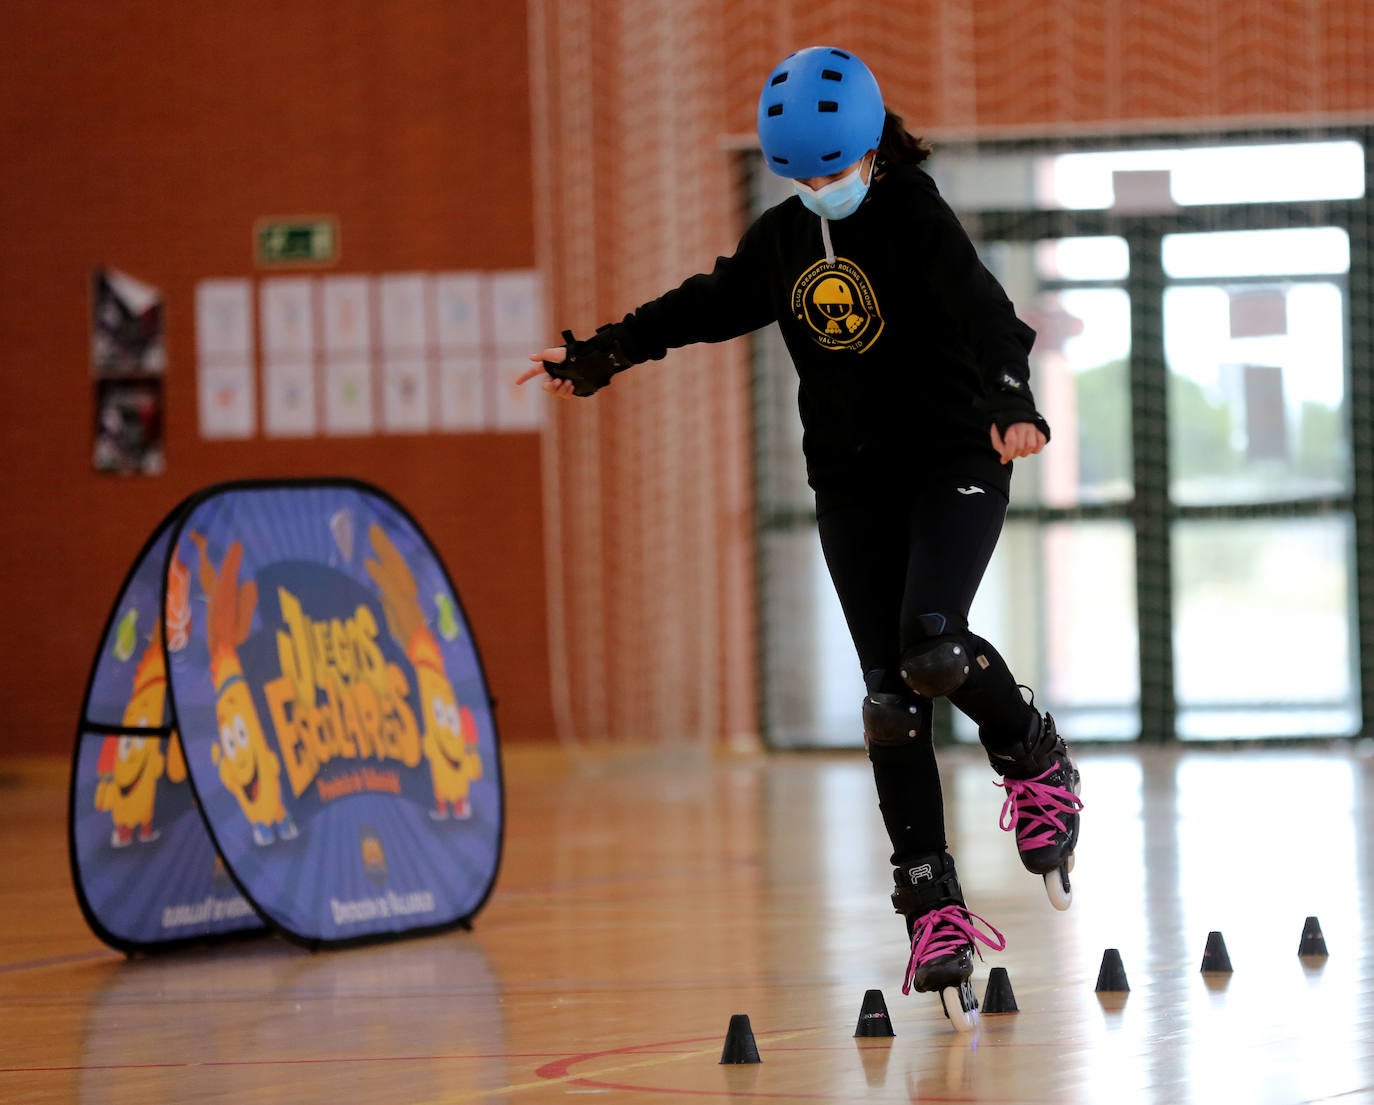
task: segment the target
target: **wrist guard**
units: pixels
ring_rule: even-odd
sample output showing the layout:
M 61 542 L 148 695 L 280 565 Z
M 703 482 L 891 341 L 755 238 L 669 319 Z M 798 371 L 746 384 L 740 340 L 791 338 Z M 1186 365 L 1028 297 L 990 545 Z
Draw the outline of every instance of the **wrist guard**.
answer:
M 590 396 L 609 384 L 613 375 L 630 367 L 632 363 L 624 352 L 610 325 L 599 328 L 591 339 L 577 341 L 570 330 L 562 331 L 567 353 L 566 358 L 562 363 L 543 361 L 543 366 L 548 375 L 556 379 L 571 381 L 574 385 L 574 395 L 581 397 Z

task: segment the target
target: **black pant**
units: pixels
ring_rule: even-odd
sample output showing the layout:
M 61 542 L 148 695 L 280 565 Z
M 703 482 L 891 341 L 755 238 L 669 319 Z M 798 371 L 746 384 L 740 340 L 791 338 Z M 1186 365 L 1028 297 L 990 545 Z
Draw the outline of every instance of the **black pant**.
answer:
M 1007 507 L 1006 495 L 984 481 L 949 476 L 904 489 L 890 481 L 817 491 L 817 511 L 822 549 L 852 636 L 869 691 L 897 693 L 920 707 L 923 718 L 930 718 L 929 702 L 905 686 L 898 671 L 901 652 L 929 634 L 921 615 L 942 614 L 947 632 L 963 634 L 974 662 L 964 684 L 949 695 L 951 702 L 978 723 L 980 739 L 988 749 L 1003 749 L 1025 737 L 1036 714 L 1025 701 L 1000 654 L 966 627 L 969 609 L 1000 535 Z M 893 864 L 946 848 L 942 794 L 928 722 L 919 738 L 906 746 L 870 749 L 883 819 L 893 843 Z

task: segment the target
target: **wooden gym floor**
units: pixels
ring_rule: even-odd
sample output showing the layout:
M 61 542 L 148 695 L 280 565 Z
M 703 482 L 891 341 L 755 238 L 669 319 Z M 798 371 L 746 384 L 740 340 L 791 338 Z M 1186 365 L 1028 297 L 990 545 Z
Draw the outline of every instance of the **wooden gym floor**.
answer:
M 985 763 L 969 749 L 942 754 L 952 846 L 970 906 L 1004 930 L 1009 948 L 979 964 L 974 985 L 982 998 L 991 966 L 1006 967 L 1020 1012 L 984 1018 L 974 1035 L 955 1035 L 932 995 L 900 995 L 905 953 L 900 920 L 889 909 L 887 851 L 863 753 L 706 758 L 668 753 L 569 757 L 551 748 L 506 750 L 508 829 L 501 878 L 473 931 L 315 955 L 272 937 L 226 947 L 127 961 L 90 935 L 70 889 L 65 834 L 66 764 L 23 760 L 0 765 L 0 824 L 5 876 L 0 886 L 0 1102 L 98 1105 L 204 1102 L 326 1103 L 793 1101 L 798 1102 L 1273 1103 L 1374 1101 L 1374 944 L 1371 940 L 1374 754 L 1356 745 L 1292 750 L 1081 750 L 1086 808 L 1071 912 L 1055 913 L 997 825 L 1000 794 Z M 718 1064 L 731 1015 L 748 1014 L 763 1063 L 741 1067 Z M 896 1038 L 859 1042 L 852 1038 L 866 989 L 885 995 Z M 1095 985 L 1105 949 L 1119 949 L 1131 992 L 1098 996 Z M 1203 976 L 1199 968 L 1209 932 L 1222 932 L 1235 973 Z M 1319 916 L 1330 958 L 1304 961 L 1297 953 L 1306 916 Z

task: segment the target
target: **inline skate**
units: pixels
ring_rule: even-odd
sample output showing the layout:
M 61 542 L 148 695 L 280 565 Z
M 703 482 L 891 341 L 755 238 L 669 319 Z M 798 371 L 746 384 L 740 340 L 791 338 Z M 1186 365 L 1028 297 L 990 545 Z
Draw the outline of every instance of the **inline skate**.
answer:
M 978 1022 L 978 1007 L 971 983 L 974 953 L 982 957 L 975 944 L 980 942 L 994 951 L 1005 948 L 1005 938 L 988 921 L 966 909 L 952 857 L 943 852 L 925 855 L 894 870 L 895 888 L 891 896 L 896 911 L 905 917 L 911 945 L 902 993 L 939 991 L 943 1011 L 957 1032 L 970 1032 Z
M 1079 831 L 1079 815 L 1084 805 L 1079 797 L 1080 775 L 1069 756 L 1064 740 L 1058 735 L 1052 715 L 1037 713 L 1030 732 L 1022 742 L 1005 753 L 989 752 L 989 762 L 1004 778 L 994 784 L 1007 792 L 999 822 L 1004 831 L 1015 831 L 1019 857 L 1027 870 L 1042 876 L 1050 902 L 1058 910 L 1068 910 L 1072 900 L 1071 874 Z

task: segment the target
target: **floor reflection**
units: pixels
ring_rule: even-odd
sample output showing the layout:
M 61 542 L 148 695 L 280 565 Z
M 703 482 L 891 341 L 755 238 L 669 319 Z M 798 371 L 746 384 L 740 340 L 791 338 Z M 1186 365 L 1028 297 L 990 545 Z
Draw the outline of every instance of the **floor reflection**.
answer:
M 630 1103 L 702 1098 L 810 1102 L 1010 1101 L 1052 1105 L 1212 1105 L 1374 1100 L 1374 952 L 1365 936 L 1370 920 L 1371 759 L 1355 747 L 1243 750 L 1097 748 L 1080 753 L 1085 809 L 1071 911 L 1056 912 L 998 824 L 1001 799 L 984 758 L 968 748 L 941 752 L 950 842 L 970 906 L 1007 934 L 1008 948 L 977 964 L 973 987 L 983 997 L 991 967 L 1005 967 L 1019 1012 L 985 1018 L 973 1035 L 954 1034 L 935 994 L 900 995 L 907 954 L 902 921 L 891 909 L 887 844 L 862 751 L 732 758 L 648 755 L 566 758 L 550 750 L 509 757 L 506 855 L 495 891 L 472 931 L 314 955 L 274 939 L 132 961 L 89 957 L 94 941 L 42 942 L 43 917 L 10 911 L 11 948 L 41 949 L 29 963 L 0 958 L 0 1000 L 15 1026 L 0 1073 L 0 1100 L 128 1105 L 167 1100 L 406 1103 L 543 1102 L 581 1094 Z M 0 809 L 0 825 L 42 862 L 20 871 L 13 900 L 54 902 L 51 871 L 64 846 L 55 817 L 50 841 Z M 749 1015 L 762 1063 L 721 1066 L 722 1042 L 732 1015 Z M 868 990 L 882 991 L 895 1037 L 856 1041 L 855 1024 Z M 1130 993 L 1095 992 L 1105 950 L 1119 950 Z M 1330 953 L 1324 960 L 1297 955 L 1306 917 L 1318 916 Z M 1209 932 L 1222 932 L 1233 973 L 1200 970 Z

